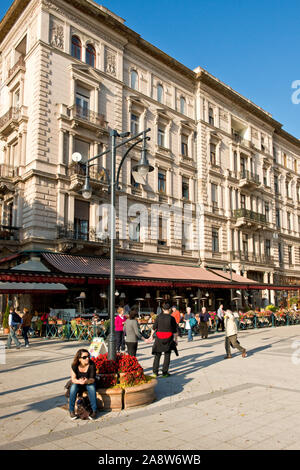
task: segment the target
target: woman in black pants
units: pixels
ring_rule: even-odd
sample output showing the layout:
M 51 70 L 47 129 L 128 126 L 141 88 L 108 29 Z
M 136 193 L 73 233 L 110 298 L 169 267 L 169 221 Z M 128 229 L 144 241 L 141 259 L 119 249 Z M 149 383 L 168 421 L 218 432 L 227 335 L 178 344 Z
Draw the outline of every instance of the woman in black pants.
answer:
M 124 324 L 124 333 L 126 337 L 126 341 L 127 351 L 130 356 L 136 356 L 137 348 L 139 339 L 143 339 L 143 341 L 146 341 L 144 337 L 141 334 L 138 323 L 136 319 L 138 315 L 138 313 L 135 309 L 131 309 L 130 314 L 129 312 L 129 317 Z

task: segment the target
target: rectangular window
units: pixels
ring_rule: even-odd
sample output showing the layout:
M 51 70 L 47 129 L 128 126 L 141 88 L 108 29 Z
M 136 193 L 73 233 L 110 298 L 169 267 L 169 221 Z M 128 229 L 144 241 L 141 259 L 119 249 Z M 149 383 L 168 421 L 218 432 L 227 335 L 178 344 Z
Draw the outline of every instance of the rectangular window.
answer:
M 282 244 L 280 243 L 278 243 L 278 258 L 279 264 L 282 264 Z
M 89 115 L 89 110 L 90 94 L 89 90 L 87 90 L 83 88 L 78 86 L 76 89 L 76 112 L 77 116 L 86 119 L 88 119 Z
M 80 240 L 84 240 L 88 241 L 89 237 L 89 212 L 90 206 L 89 202 L 79 200 L 75 200 L 74 217 L 74 231 L 75 239 Z
M 277 228 L 280 228 L 281 224 L 280 223 L 280 210 L 278 209 L 276 209 L 276 224 Z
M 159 127 L 158 130 L 158 145 L 162 147 L 165 147 L 165 129 L 163 127 Z
M 265 251 L 266 257 L 270 258 L 271 254 L 271 243 L 270 239 L 266 239 L 265 242 Z
M 265 210 L 266 222 L 269 222 L 269 203 L 265 202 Z
M 166 194 L 166 172 L 162 170 L 161 169 L 158 173 L 158 192 L 161 194 Z
M 129 225 L 129 236 L 130 240 L 138 242 L 140 242 L 140 223 L 138 222 L 131 222 Z
M 139 133 L 139 116 L 138 116 L 135 114 L 131 113 L 130 131 L 132 135 L 133 136 Z
M 219 252 L 219 229 L 215 228 L 212 228 L 212 252 L 215 253 Z
M 167 245 L 167 232 L 166 221 L 163 221 L 163 219 L 160 215 L 159 220 L 159 232 L 158 237 L 159 235 L 158 241 L 158 245 L 163 245 L 163 246 Z
M 188 200 L 189 200 L 189 180 L 186 178 L 182 178 L 182 198 Z
M 188 137 L 186 135 L 182 135 L 181 138 L 181 154 L 184 156 L 188 156 Z
M 248 234 L 242 234 L 242 248 L 243 254 L 246 260 L 247 258 L 248 260 Z
M 288 261 L 289 265 L 292 265 L 292 246 L 290 245 L 288 245 Z
M 289 199 L 290 195 L 289 187 L 289 183 L 287 180 L 286 182 L 286 197 L 288 197 Z
M 291 213 L 289 212 L 287 212 L 287 227 L 288 231 L 291 231 Z
M 216 165 L 216 145 L 212 143 L 210 145 L 210 162 L 212 165 Z
M 214 127 L 214 113 L 213 108 L 209 108 L 209 124 L 213 125 Z
M 75 138 L 74 141 L 74 152 L 77 152 L 81 154 L 82 156 L 82 162 L 86 161 L 89 157 L 90 145 L 89 143 L 77 138 Z
M 246 196 L 243 194 L 241 194 L 240 196 L 241 200 L 240 198 L 241 202 L 241 207 L 242 209 L 246 209 Z
M 211 184 L 211 192 L 212 208 L 213 212 L 218 210 L 218 186 L 216 184 L 212 183 Z
M 276 174 L 274 177 L 274 189 L 276 196 L 279 192 L 278 177 Z

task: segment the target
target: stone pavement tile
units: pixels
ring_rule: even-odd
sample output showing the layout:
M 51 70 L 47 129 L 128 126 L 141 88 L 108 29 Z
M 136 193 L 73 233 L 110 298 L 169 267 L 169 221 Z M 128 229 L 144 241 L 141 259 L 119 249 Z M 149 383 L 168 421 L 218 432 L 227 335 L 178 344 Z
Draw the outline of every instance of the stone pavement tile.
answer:
M 31 447 L 31 450 L 63 450 L 63 448 L 58 445 L 49 442 L 47 443 L 46 443 L 38 445 Z
M 247 449 L 250 447 L 254 447 L 259 441 L 259 437 L 257 435 L 257 440 L 255 440 L 249 439 L 249 436 L 244 436 L 246 437 L 237 437 L 227 441 L 228 444 L 242 450 Z
M 73 437 L 69 437 L 71 438 L 64 438 L 56 441 L 55 445 L 59 446 L 60 447 L 65 450 L 76 450 L 74 449 L 81 450 L 91 450 L 96 448 L 96 447 L 84 441 L 79 437 L 75 438 Z M 51 442 L 49 442 L 49 446 L 50 445 L 54 444 Z M 44 445 L 48 445 L 48 442 L 47 444 Z
M 155 441 L 152 442 L 152 450 L 177 450 L 178 446 L 183 444 L 183 441 L 178 439 L 175 435 L 168 438 L 161 440 L 157 440 L 155 437 Z

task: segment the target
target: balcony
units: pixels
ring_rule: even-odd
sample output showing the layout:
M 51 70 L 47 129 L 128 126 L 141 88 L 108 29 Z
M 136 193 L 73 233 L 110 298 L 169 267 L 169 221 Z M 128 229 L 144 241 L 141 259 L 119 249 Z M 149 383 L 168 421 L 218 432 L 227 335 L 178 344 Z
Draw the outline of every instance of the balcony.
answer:
M 233 252 L 233 261 L 239 261 L 251 263 L 255 264 L 272 265 L 274 264 L 274 257 L 269 255 L 252 253 L 253 252 L 248 252 L 236 251 L 238 252 Z
M 247 187 L 250 188 L 254 188 L 260 185 L 259 175 L 258 177 L 258 175 L 248 171 L 244 170 L 238 174 L 239 183 L 239 187 L 243 188 Z
M 68 114 L 70 118 L 73 122 L 72 127 L 80 126 L 92 130 L 108 130 L 108 123 L 109 122 L 105 121 L 105 116 L 96 112 L 92 111 L 88 108 L 84 108 L 78 105 L 74 105 L 74 106 L 68 109 Z
M 242 145 L 245 147 L 250 148 L 254 148 L 254 144 L 250 141 L 246 139 L 240 134 L 236 131 L 232 130 L 232 138 L 235 143 Z
M 105 232 L 97 233 L 96 228 L 90 228 L 86 231 L 82 231 L 77 227 L 72 224 L 67 224 L 65 225 L 59 225 L 57 228 L 57 233 L 56 238 L 61 239 L 75 241 L 84 241 L 89 242 L 100 243 L 104 244 L 108 243 L 108 236 Z
M 4 225 L 0 225 L 0 240 L 8 240 L 19 241 L 19 228 L 17 227 L 8 226 Z
M 13 76 L 17 74 L 20 70 L 24 72 L 26 71 L 26 67 L 25 63 L 24 56 L 20 56 L 18 60 L 11 69 L 9 69 L 7 78 L 10 80 L 14 77 Z
M 236 220 L 237 218 L 235 226 L 240 227 L 245 225 L 249 227 L 254 226 L 252 227 L 257 227 L 258 225 L 267 224 L 266 215 L 255 212 L 247 209 L 242 208 L 240 209 L 234 210 L 232 215 Z
M 70 189 L 74 190 L 78 190 L 84 184 L 85 174 L 86 174 L 85 169 L 86 168 L 85 164 L 80 162 L 81 163 L 73 163 L 67 167 L 67 174 L 70 178 Z M 102 169 L 100 169 L 96 166 L 91 166 L 89 169 L 90 183 L 92 187 L 98 188 L 102 188 L 102 189 L 108 185 L 107 177 L 106 172 Z M 110 173 L 108 169 L 107 171 L 108 175 Z
M 4 136 L 8 136 L 14 129 L 18 127 L 19 120 L 20 116 L 20 108 L 12 107 L 11 107 L 8 112 L 5 113 L 0 119 L 0 135 Z

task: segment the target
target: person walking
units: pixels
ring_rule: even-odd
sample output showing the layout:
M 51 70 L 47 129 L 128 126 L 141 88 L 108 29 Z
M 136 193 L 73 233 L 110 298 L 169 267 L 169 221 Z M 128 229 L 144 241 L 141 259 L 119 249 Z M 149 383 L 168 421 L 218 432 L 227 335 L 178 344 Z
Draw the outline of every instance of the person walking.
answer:
M 86 390 L 87 390 L 92 409 L 92 413 L 88 418 L 92 420 L 96 419 L 97 411 L 96 384 L 95 386 L 96 370 L 94 362 L 90 358 L 89 352 L 85 349 L 79 349 L 74 358 L 71 368 L 71 378 L 72 384 L 70 388 L 69 407 L 70 417 L 73 421 L 79 417 L 75 413 L 75 404 L 78 391 L 81 393 Z
M 123 329 L 126 340 L 127 351 L 130 356 L 136 356 L 137 349 L 138 345 L 138 340 L 141 339 L 146 343 L 146 339 L 141 334 L 137 320 L 138 313 L 136 309 L 131 309 L 129 314 L 129 318 L 125 321 Z
M 181 329 L 180 328 L 179 324 L 181 320 L 181 314 L 177 308 L 176 306 L 172 306 L 172 310 L 171 317 L 172 315 L 175 319 L 177 326 L 177 330 L 179 338 L 180 337 L 182 337 Z
M 237 338 L 237 328 L 236 324 L 235 319 L 232 312 L 230 310 L 226 310 L 225 315 L 225 346 L 226 354 L 225 359 L 232 358 L 231 351 L 231 347 L 236 348 L 240 351 L 242 352 L 242 357 L 244 358 L 247 356 L 246 351 L 246 349 L 241 346 Z
M 120 350 L 125 351 L 125 345 L 124 332 L 123 330 L 124 324 L 127 319 L 124 314 L 124 308 L 120 306 L 117 310 L 118 315 L 115 318 L 115 324 L 116 344 L 117 352 L 120 352 Z
M 17 350 L 18 349 L 20 349 L 21 345 L 21 344 L 16 335 L 16 333 L 22 323 L 22 319 L 21 318 L 15 311 L 13 307 L 11 307 L 10 310 L 8 322 L 9 322 L 9 329 L 10 331 L 7 340 L 6 349 L 10 349 L 12 340 L 15 342 Z
M 41 317 L 42 325 L 41 336 L 43 337 L 47 337 L 48 333 L 48 321 L 49 313 L 45 312 L 46 313 L 42 313 Z
M 169 368 L 171 355 L 171 351 L 175 351 L 175 353 L 178 357 L 177 344 L 177 327 L 176 320 L 170 314 L 170 309 L 169 304 L 164 304 L 162 307 L 162 313 L 157 316 L 154 323 L 151 335 L 148 342 L 152 341 L 155 332 L 156 336 L 152 350 L 152 354 L 154 355 L 153 368 L 153 376 L 157 377 L 159 373 L 159 366 L 162 353 L 164 353 L 164 362 L 162 368 L 162 377 L 170 377 Z
M 223 304 L 221 304 L 217 312 L 217 331 L 219 331 L 219 326 L 223 327 L 222 328 L 223 333 L 224 331 L 224 315 Z
M 193 318 L 195 318 L 193 313 L 191 311 L 191 307 L 187 307 L 186 309 L 186 313 L 184 317 L 185 327 L 188 333 L 188 342 L 193 341 L 192 328 L 190 321 Z
M 211 328 L 211 323 L 210 314 L 207 312 L 206 307 L 202 307 L 202 309 L 199 318 L 199 323 L 200 331 L 202 339 L 207 339 L 208 337 L 208 329 L 209 325 Z
M 25 347 L 27 348 L 29 347 L 28 332 L 31 326 L 31 323 L 33 315 L 28 312 L 30 311 L 26 308 L 23 309 L 22 324 L 22 335 L 24 339 L 25 343 Z

